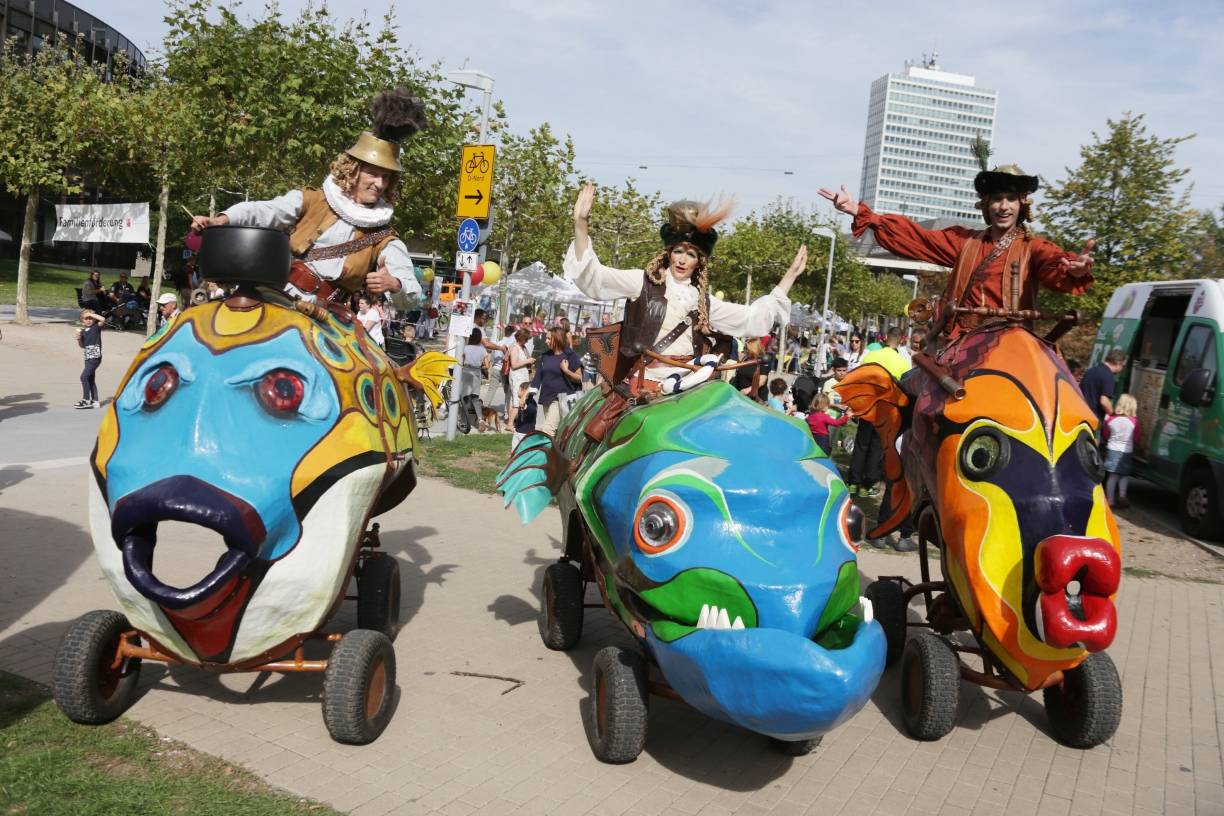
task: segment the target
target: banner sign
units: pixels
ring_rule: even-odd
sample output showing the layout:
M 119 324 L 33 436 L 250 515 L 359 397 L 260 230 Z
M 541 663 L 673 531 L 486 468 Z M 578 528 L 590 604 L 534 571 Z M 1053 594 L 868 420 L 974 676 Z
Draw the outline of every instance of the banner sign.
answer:
M 120 203 L 111 204 L 56 205 L 57 224 L 53 240 L 59 241 L 130 243 L 147 244 L 149 240 L 149 203 Z

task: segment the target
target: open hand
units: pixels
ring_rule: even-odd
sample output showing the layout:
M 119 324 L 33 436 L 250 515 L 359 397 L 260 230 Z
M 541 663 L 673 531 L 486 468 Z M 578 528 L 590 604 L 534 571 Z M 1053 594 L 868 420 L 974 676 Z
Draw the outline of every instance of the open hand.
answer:
M 853 199 L 845 185 L 841 185 L 839 191 L 835 193 L 824 188 L 818 189 L 818 194 L 823 197 L 832 202 L 835 209 L 853 216 L 857 214 L 858 210 L 859 202 Z
M 1093 260 L 1091 253 L 1095 245 L 1095 239 L 1089 239 L 1085 244 L 1083 252 L 1074 258 L 1062 258 L 1060 262 L 1061 269 L 1072 277 L 1082 277 L 1090 273 L 1093 265 Z
M 595 184 L 588 182 L 580 191 L 573 209 L 573 217 L 575 222 L 586 222 L 591 211 L 595 194 Z
M 799 249 L 787 272 L 777 287 L 786 295 L 795 281 L 806 269 L 808 250 L 805 243 Z

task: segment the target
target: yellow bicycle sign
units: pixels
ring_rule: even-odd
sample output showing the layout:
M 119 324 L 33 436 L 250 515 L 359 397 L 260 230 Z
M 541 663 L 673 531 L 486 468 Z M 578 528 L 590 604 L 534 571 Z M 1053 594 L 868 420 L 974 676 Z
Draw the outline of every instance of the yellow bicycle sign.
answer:
M 489 214 L 495 152 L 496 148 L 492 145 L 470 145 L 463 148 L 460 170 L 456 214 L 460 218 L 487 219 Z

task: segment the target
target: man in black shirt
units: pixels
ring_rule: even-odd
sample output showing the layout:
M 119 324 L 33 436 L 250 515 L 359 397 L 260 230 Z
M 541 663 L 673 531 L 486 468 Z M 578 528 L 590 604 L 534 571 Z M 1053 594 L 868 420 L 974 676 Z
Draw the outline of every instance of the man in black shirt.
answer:
M 1126 354 L 1122 349 L 1114 348 L 1107 354 L 1102 362 L 1088 369 L 1084 374 L 1080 384 L 1081 393 L 1101 423 L 1113 409 L 1112 401 L 1117 388 L 1117 376 L 1126 364 Z

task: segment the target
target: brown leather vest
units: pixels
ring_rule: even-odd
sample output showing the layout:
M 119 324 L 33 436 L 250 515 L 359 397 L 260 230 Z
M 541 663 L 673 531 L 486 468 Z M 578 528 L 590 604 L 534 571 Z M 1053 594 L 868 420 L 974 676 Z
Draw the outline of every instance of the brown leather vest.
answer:
M 1006 250 L 1002 265 L 1003 272 L 1000 287 L 1003 308 L 1010 308 L 1012 293 L 1012 267 L 1015 263 L 1019 271 L 1018 309 L 1035 309 L 1037 297 L 1037 280 L 1030 273 L 1031 244 L 1027 236 L 1018 236 Z M 959 252 L 941 300 L 944 307 L 968 305 L 965 301 L 971 275 L 979 263 L 984 236 L 988 233 L 984 230 L 978 232 L 964 244 Z M 945 331 L 949 330 L 958 323 L 964 328 L 972 328 L 982 321 L 977 315 L 961 315 L 955 320 L 951 321 Z M 982 277 L 989 278 L 991 272 L 985 271 Z M 988 305 L 984 297 L 978 305 Z
M 620 355 L 636 358 L 654 345 L 663 329 L 670 330 L 674 327 L 663 325 L 667 307 L 665 282 L 653 283 L 648 276 L 644 276 L 643 288 L 640 295 L 627 303 L 621 330 Z M 692 330 L 692 340 L 695 353 L 699 355 L 706 352 L 715 342 L 712 337 L 700 332 L 694 323 Z M 706 297 L 707 315 L 709 306 L 709 297 L 707 292 Z
M 303 213 L 290 234 L 290 249 L 295 257 L 302 258 L 320 236 L 338 220 L 338 216 L 327 203 L 325 195 L 317 188 L 304 188 L 302 192 L 303 198 Z M 341 274 L 336 280 L 337 285 L 351 292 L 361 291 L 365 284 L 365 276 L 375 269 L 378 258 L 385 247 L 399 236 L 393 232 L 375 244 L 358 251 L 345 257 Z M 368 230 L 354 228 L 353 240 L 361 238 L 370 232 L 380 229 Z

